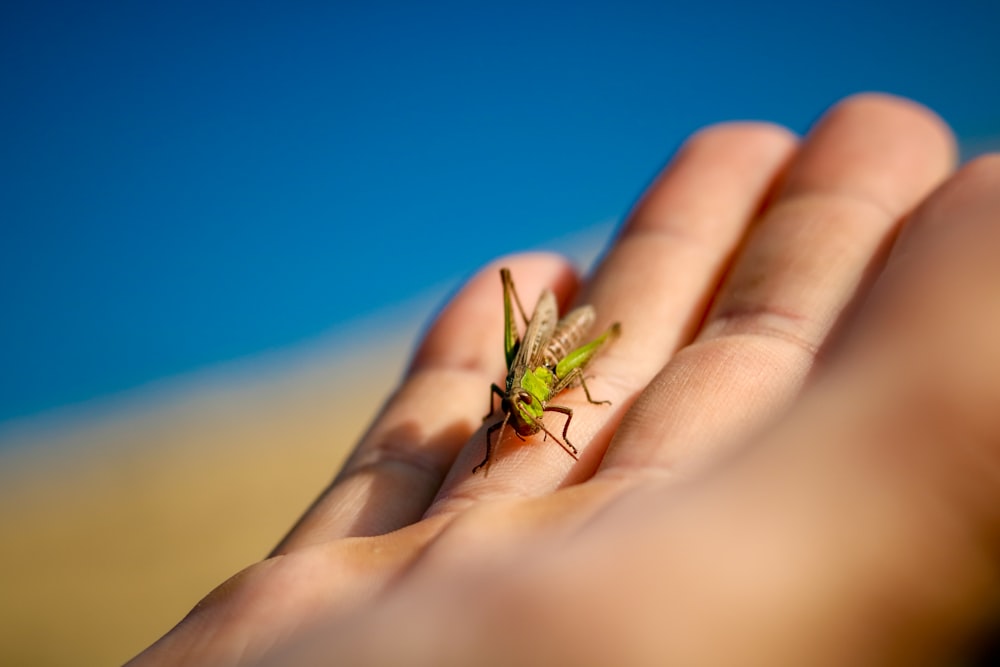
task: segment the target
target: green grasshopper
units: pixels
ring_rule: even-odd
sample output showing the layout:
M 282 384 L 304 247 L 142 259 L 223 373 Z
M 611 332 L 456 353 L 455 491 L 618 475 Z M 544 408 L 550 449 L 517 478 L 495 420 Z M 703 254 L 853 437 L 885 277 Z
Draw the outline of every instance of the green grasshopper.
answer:
M 579 345 L 595 321 L 595 309 L 590 305 L 580 306 L 559 320 L 556 299 L 551 290 L 544 289 L 529 320 L 515 289 L 509 268 L 501 268 L 503 286 L 505 325 L 505 353 L 508 372 L 505 391 L 493 382 L 490 395 L 490 410 L 484 421 L 495 413 L 494 395 L 499 396 L 504 416 L 502 422 L 493 425 L 487 430 L 485 458 L 473 469 L 473 475 L 481 468 L 488 468 L 494 448 L 491 437 L 499 429 L 498 444 L 509 422 L 520 440 L 541 431 L 550 436 L 574 459 L 578 459 L 578 450 L 568 440 L 568 430 L 574 411 L 565 406 L 549 405 L 549 401 L 563 390 L 579 384 L 583 387 L 588 401 L 593 404 L 610 404 L 610 401 L 596 401 L 592 399 L 584 378 L 584 370 L 600 349 L 620 335 L 620 323 L 614 323 L 601 335 L 587 344 Z M 567 415 L 561 440 L 541 422 L 544 412 L 556 412 Z M 512 306 L 512 298 L 526 325 L 524 337 L 519 339 Z

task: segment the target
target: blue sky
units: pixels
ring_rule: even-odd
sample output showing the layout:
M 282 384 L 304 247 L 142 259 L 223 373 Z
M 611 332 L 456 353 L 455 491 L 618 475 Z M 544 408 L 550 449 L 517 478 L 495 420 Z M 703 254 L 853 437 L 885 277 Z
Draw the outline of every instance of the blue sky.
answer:
M 938 110 L 966 139 L 1000 135 L 998 3 L 818 3 L 470 3 L 48 2 L 4 2 L 0 21 L 0 422 L 128 389 L 146 382 L 306 341 L 359 316 L 465 274 L 496 255 L 532 246 L 622 214 L 684 137 L 699 126 L 726 119 L 770 119 L 803 131 L 829 103 L 850 92 L 877 89 L 911 96 Z

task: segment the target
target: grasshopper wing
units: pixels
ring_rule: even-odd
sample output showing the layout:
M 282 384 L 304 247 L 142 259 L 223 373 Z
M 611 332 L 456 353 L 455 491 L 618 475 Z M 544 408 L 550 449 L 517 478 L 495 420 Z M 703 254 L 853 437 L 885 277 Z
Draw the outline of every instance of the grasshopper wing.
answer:
M 558 309 L 554 295 L 551 291 L 546 289 L 541 294 L 530 319 L 511 368 L 514 374 L 515 384 L 519 384 L 520 379 L 526 371 L 534 369 L 542 363 L 545 349 L 555 330 L 558 319 Z

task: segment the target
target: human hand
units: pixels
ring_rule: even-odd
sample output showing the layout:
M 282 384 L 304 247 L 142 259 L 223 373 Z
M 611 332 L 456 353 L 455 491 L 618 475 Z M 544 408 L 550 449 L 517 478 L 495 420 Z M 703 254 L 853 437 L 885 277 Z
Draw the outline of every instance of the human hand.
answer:
M 564 260 L 534 254 L 504 259 L 526 299 L 547 285 L 561 298 L 594 304 L 599 328 L 620 320 L 624 334 L 587 369 L 591 392 L 613 406 L 589 406 L 578 388 L 558 398 L 576 411 L 571 432 L 581 460 L 538 437 L 524 444 L 508 433 L 488 474 L 471 474 L 484 452 L 487 387 L 502 376 L 500 285 L 494 265 L 473 278 L 431 326 L 406 376 L 336 478 L 269 559 L 242 572 L 212 593 L 179 626 L 133 661 L 135 665 L 174 664 L 741 664 L 876 664 L 930 661 L 955 649 L 989 614 L 998 591 L 996 528 L 1000 527 L 1000 416 L 1000 314 L 994 286 L 1000 283 L 1000 158 L 981 159 L 953 176 L 954 140 L 937 117 L 911 103 L 883 96 L 858 96 L 836 105 L 801 143 L 779 127 L 750 123 L 715 126 L 692 137 L 641 201 L 593 276 L 580 285 Z M 900 221 L 919 204 L 898 240 Z

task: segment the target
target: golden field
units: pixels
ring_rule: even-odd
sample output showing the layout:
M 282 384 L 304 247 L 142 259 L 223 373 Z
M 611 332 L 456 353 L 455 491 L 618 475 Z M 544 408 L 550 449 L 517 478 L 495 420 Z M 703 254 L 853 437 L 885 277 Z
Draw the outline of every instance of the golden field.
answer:
M 81 408 L 23 421 L 0 436 L 0 535 L 0 665 L 119 665 L 168 630 L 199 598 L 236 571 L 265 556 L 335 473 L 353 442 L 366 426 L 404 367 L 415 327 L 406 326 L 365 346 L 326 345 L 305 353 L 272 355 L 265 363 L 245 362 L 127 393 L 93 409 Z

